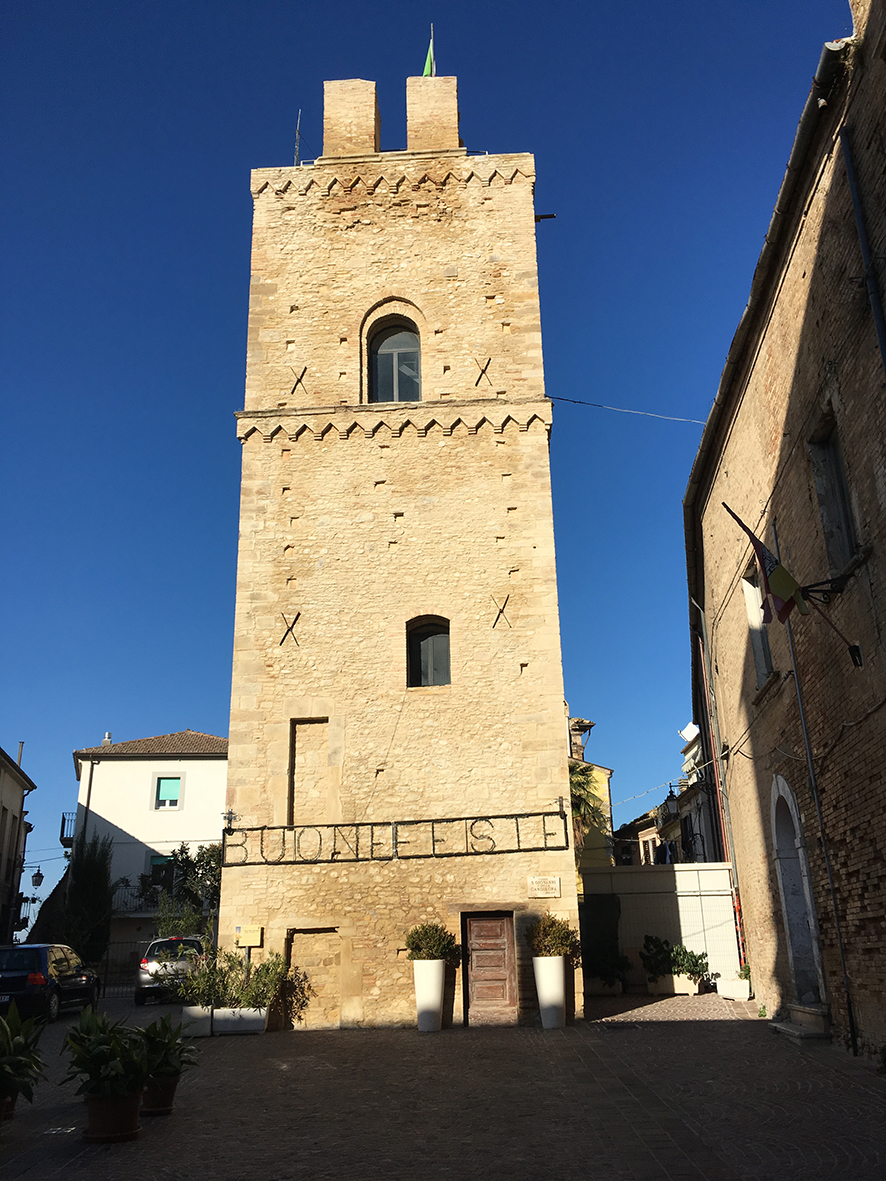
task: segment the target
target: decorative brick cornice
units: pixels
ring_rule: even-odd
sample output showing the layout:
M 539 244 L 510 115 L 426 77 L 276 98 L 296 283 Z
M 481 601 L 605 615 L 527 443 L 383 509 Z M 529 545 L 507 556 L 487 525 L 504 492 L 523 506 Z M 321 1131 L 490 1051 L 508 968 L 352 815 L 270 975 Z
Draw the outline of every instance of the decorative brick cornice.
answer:
M 387 160 L 380 156 L 361 160 L 342 160 L 306 167 L 257 170 L 252 177 L 252 197 L 294 198 L 311 195 L 371 195 L 377 192 L 394 193 L 426 187 L 441 190 L 449 186 L 466 186 L 474 184 L 485 188 L 524 182 L 534 184 L 535 174 L 532 157 L 476 157 L 456 162 L 445 158 L 413 161 Z M 403 166 L 412 162 L 413 168 Z
M 450 436 L 461 427 L 471 436 L 486 428 L 499 435 L 510 429 L 528 432 L 535 424 L 549 431 L 551 424 L 551 403 L 546 399 L 498 407 L 493 404 L 481 408 L 475 403 L 456 405 L 409 404 L 409 411 L 380 411 L 375 406 L 334 408 L 324 407 L 312 411 L 279 409 L 238 412 L 238 438 L 243 442 L 257 435 L 266 442 L 283 439 L 291 441 L 320 441 L 330 436 L 342 439 L 371 439 L 383 432 L 395 439 L 414 432 L 419 439 L 438 433 L 443 436 Z

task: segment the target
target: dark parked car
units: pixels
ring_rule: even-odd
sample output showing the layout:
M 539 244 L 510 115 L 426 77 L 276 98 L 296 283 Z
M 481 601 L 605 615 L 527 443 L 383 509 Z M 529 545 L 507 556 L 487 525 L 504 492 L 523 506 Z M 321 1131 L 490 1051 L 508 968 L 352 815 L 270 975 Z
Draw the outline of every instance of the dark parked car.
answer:
M 0 1015 L 5 1014 L 13 1000 L 22 1016 L 42 1016 L 54 1022 L 61 1008 L 82 1007 L 97 1004 L 101 989 L 98 975 L 83 963 L 79 956 L 69 947 L 49 944 L 0 945 Z

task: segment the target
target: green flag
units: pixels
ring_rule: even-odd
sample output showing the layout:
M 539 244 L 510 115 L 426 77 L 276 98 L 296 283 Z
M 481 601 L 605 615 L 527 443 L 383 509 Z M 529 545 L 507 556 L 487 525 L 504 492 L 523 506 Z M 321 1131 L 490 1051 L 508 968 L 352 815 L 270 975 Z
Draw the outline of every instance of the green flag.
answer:
M 434 54 L 434 41 L 433 24 L 431 30 L 430 42 L 422 77 L 436 76 L 436 70 Z

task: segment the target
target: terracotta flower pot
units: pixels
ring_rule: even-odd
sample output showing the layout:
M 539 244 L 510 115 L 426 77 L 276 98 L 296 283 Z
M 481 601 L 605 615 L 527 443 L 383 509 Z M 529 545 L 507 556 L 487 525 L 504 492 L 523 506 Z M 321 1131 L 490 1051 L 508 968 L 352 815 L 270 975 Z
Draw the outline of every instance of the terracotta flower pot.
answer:
M 124 1095 L 110 1097 L 87 1095 L 88 1127 L 83 1133 L 83 1139 L 92 1142 L 114 1142 L 134 1139 L 141 1130 L 138 1121 L 142 1095 L 141 1090 Z
M 177 1074 L 160 1075 L 149 1078 L 145 1086 L 142 1099 L 141 1113 L 148 1116 L 165 1115 L 171 1113 L 173 1108 L 175 1092 L 181 1075 Z

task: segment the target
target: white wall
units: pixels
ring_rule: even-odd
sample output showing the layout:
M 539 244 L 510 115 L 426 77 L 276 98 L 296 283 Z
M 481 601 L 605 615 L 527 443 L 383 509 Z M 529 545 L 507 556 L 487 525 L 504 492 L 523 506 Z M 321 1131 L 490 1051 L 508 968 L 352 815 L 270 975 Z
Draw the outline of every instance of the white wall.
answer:
M 736 976 L 740 967 L 731 892 L 731 864 L 724 862 L 618 867 L 611 869 L 592 869 L 583 873 L 585 905 L 593 905 L 591 895 L 614 893 L 620 897 L 619 943 L 621 952 L 639 966 L 639 955 L 646 934 L 668 939 L 673 944 L 682 944 L 692 951 L 707 954 L 710 971 L 730 980 Z
M 86 824 L 87 837 L 110 835 L 114 841 L 113 878 L 128 877 L 135 887 L 140 874 L 149 872 L 151 855 L 167 855 L 186 841 L 194 854 L 199 845 L 220 842 L 225 802 L 227 763 L 225 758 L 177 758 L 160 756 L 152 759 L 102 758 L 93 767 L 91 794 L 89 790 L 90 764 L 87 759 L 82 762 L 78 799 L 77 836 L 83 827 L 89 795 L 89 815 Z M 181 778 L 181 794 L 178 808 L 155 808 L 157 776 Z

